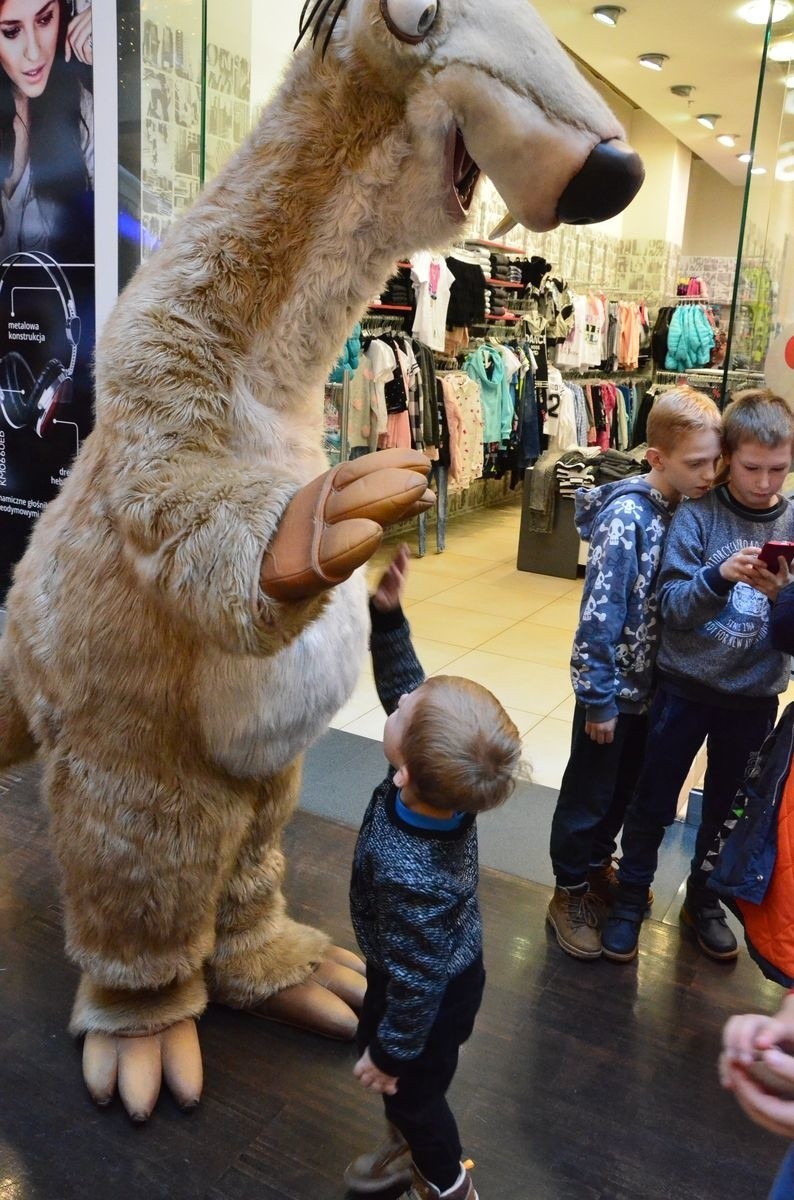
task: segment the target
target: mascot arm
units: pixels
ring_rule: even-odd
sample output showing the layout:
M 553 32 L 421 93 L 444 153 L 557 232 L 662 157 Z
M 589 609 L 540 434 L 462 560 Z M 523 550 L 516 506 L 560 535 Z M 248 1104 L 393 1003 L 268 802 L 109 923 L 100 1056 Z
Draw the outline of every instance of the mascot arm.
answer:
M 381 539 L 383 526 L 430 508 L 435 501 L 425 479 L 431 463 L 420 452 L 394 449 L 339 465 L 300 489 L 292 479 L 273 471 L 264 479 L 261 469 L 242 467 L 235 459 L 196 455 L 177 463 L 153 463 L 125 478 L 115 500 L 126 542 L 139 579 L 153 589 L 182 622 L 210 637 L 231 653 L 267 655 L 278 652 L 320 613 L 324 592 L 344 580 L 375 551 Z
M 286 604 L 264 595 L 260 587 L 261 560 L 297 487 L 294 479 L 276 471 L 244 466 L 230 456 L 196 454 L 174 462 L 152 462 L 120 477 L 114 500 L 127 553 L 142 584 L 154 592 L 177 621 L 213 640 L 229 653 L 264 656 L 277 653 L 317 616 L 324 602 L 320 596 Z

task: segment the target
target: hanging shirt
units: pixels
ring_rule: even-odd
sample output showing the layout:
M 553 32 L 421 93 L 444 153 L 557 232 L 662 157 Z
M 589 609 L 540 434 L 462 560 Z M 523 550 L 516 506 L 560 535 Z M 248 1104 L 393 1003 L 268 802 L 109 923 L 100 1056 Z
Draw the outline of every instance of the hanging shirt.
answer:
M 419 251 L 411 257 L 412 279 L 417 299 L 416 312 L 412 331 L 414 336 L 433 349 L 443 352 L 445 344 L 445 333 L 450 291 L 455 278 L 443 258 L 428 251 Z

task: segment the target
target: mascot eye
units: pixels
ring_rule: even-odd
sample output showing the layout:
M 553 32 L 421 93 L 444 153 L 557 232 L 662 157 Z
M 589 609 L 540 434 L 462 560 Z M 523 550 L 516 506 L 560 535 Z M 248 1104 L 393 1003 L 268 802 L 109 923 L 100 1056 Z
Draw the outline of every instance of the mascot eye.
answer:
M 417 44 L 423 41 L 434 25 L 438 10 L 438 4 L 427 0 L 380 0 L 380 10 L 389 31 L 402 41 L 411 44 Z

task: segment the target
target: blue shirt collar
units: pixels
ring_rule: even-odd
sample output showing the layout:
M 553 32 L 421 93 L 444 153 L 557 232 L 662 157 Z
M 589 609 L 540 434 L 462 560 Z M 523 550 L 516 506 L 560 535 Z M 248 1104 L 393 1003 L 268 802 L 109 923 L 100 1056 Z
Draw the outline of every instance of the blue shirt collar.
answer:
M 405 823 L 421 829 L 446 831 L 458 829 L 466 817 L 466 813 L 455 813 L 451 818 L 438 818 L 419 813 L 405 805 L 401 798 L 401 791 L 397 790 L 395 804 L 396 812 L 400 819 Z

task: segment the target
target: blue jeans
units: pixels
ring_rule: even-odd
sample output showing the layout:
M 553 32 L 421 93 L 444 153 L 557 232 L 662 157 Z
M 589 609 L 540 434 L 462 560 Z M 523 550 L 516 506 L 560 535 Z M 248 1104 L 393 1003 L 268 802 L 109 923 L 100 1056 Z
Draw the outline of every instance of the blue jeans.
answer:
M 642 766 L 646 735 L 647 716 L 637 714 L 619 714 L 612 744 L 598 745 L 585 732 L 586 708 L 577 702 L 573 720 L 570 758 L 563 777 L 551 827 L 550 854 L 557 885 L 566 887 L 575 886 L 585 881 L 590 867 L 609 859 L 615 850 L 617 836 L 623 823 L 626 808 L 633 795 Z
M 652 883 L 658 860 L 658 851 L 666 829 L 675 819 L 679 794 L 696 755 L 705 739 L 707 747 L 707 765 L 703 793 L 702 816 L 691 864 L 690 884 L 696 888 L 706 883 L 701 866 L 733 804 L 751 755 L 758 750 L 774 724 L 778 704 L 777 697 L 759 698 L 757 706 L 733 710 L 676 695 L 662 684 L 656 693 L 649 715 L 648 737 L 643 768 L 633 800 L 626 811 L 621 846 L 620 881 L 632 886 L 645 887 Z
M 436 513 L 436 546 L 439 553 L 444 551 L 447 519 L 448 497 L 448 468 L 436 459 L 432 463 L 430 480 L 435 479 L 437 492 Z M 421 513 L 418 519 L 418 557 L 425 556 L 427 544 L 427 513 Z
M 768 1198 L 768 1200 L 794 1200 L 794 1147 L 791 1147 L 784 1158 Z

